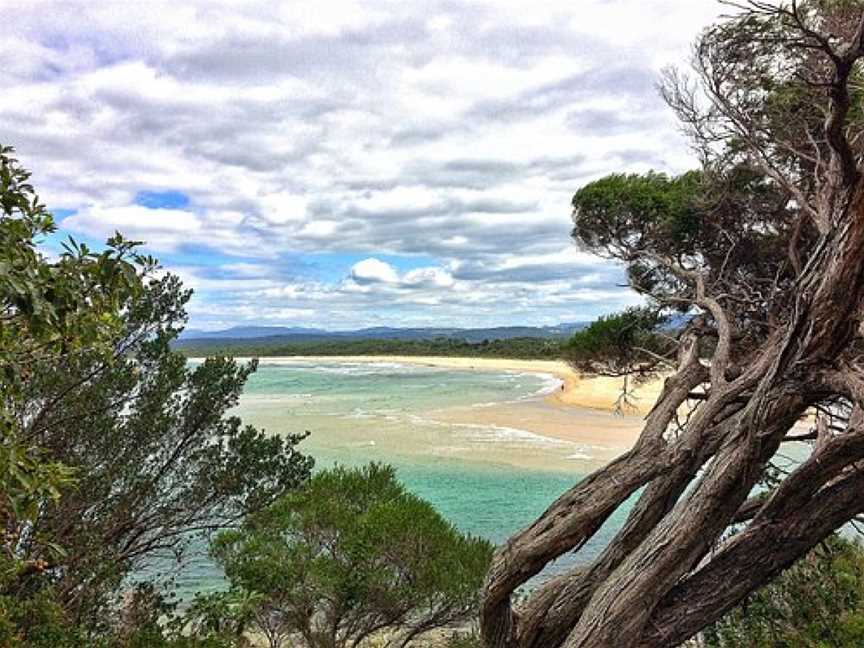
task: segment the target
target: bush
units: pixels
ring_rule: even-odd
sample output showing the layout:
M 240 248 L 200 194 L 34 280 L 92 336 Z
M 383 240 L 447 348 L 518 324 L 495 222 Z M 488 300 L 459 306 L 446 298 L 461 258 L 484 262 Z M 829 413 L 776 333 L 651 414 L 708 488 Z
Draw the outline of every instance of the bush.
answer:
M 755 593 L 749 600 L 729 613 L 705 633 L 705 645 L 710 648 L 829 648 L 864 645 L 864 550 L 856 543 L 838 537 L 834 537 L 810 553 L 771 584 Z
M 268 637 L 271 648 L 278 648 L 289 636 L 310 646 L 349 646 L 371 636 L 386 636 L 389 644 L 399 646 L 431 630 L 465 622 L 475 613 L 478 595 L 493 549 L 487 541 L 462 535 L 426 502 L 403 489 L 391 467 L 373 464 L 358 469 L 336 468 L 317 473 L 303 489 L 286 495 L 266 511 L 249 518 L 241 529 L 221 533 L 211 548 L 235 590 L 259 596 L 251 625 Z

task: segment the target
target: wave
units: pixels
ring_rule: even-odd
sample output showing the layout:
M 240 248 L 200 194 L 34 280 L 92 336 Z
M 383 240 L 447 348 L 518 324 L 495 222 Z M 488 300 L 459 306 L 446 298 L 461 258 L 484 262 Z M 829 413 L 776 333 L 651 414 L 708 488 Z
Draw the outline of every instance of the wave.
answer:
M 412 423 L 440 427 L 447 427 L 459 432 L 459 436 L 476 443 L 506 443 L 526 446 L 548 448 L 571 448 L 575 445 L 571 442 L 544 436 L 522 429 L 505 426 L 486 424 L 460 423 L 449 423 L 410 414 L 408 418 Z
M 541 396 L 545 396 L 558 390 L 564 384 L 563 380 L 552 374 L 536 373 L 532 376 L 541 378 L 543 382 L 542 386 L 534 393 L 525 398 L 529 398 Z
M 430 368 L 398 363 L 378 362 L 374 363 L 351 363 L 329 364 L 308 364 L 303 369 L 319 373 L 344 376 L 384 376 L 431 373 Z
M 486 443 L 514 443 L 547 448 L 573 447 L 571 442 L 544 436 L 522 429 L 503 426 L 471 424 L 453 424 L 456 427 L 468 430 L 466 435 L 473 440 Z
M 364 374 L 372 374 L 381 373 L 381 370 L 396 370 L 400 372 L 413 373 L 419 371 L 438 369 L 430 366 L 420 365 L 398 362 L 378 361 L 374 362 L 330 361 L 311 361 L 307 359 L 281 358 L 271 358 L 260 359 L 259 366 L 282 367 L 316 371 L 326 373 L 334 373 L 342 375 L 348 372 L 360 371 Z
M 271 403 L 276 404 L 283 403 L 287 401 L 312 400 L 315 396 L 310 393 L 304 393 L 266 394 L 244 393 L 241 397 L 241 404 L 254 404 Z
M 488 402 L 475 403 L 470 406 L 473 408 L 486 408 L 503 405 L 507 403 L 504 401 L 492 401 Z
M 516 380 L 524 378 L 529 378 L 533 380 L 541 380 L 541 386 L 535 391 L 525 395 L 516 398 L 515 401 L 525 400 L 547 395 L 554 392 L 560 388 L 564 383 L 560 378 L 553 374 L 541 372 L 525 372 L 511 371 L 506 374 L 511 377 L 511 380 Z M 515 388 L 520 388 L 526 385 L 522 383 L 517 383 Z
M 357 407 L 347 414 L 341 417 L 345 419 L 355 419 L 359 420 L 376 419 L 382 419 L 386 421 L 397 421 L 402 420 L 404 412 L 396 409 L 390 409 L 368 410 L 363 408 Z

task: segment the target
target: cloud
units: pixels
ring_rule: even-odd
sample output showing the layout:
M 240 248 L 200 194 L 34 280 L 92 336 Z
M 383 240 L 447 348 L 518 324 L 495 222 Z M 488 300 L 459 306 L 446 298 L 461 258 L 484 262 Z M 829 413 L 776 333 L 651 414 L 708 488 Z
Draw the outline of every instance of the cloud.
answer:
M 472 107 L 468 114 L 472 117 L 485 120 L 508 121 L 519 119 L 532 119 L 600 97 L 607 99 L 638 99 L 643 101 L 652 96 L 656 76 L 652 69 L 643 65 L 617 65 L 609 67 L 596 67 L 521 91 L 513 95 L 479 102 Z
M 578 187 L 607 173 L 655 168 L 675 174 L 695 163 L 653 88 L 659 69 L 689 56 L 689 40 L 719 12 L 712 3 L 683 0 L 587 0 L 582 3 L 448 0 L 358 3 L 336 0 L 311 5 L 203 0 L 115 4 L 35 0 L 4 16 L 0 140 L 15 146 L 50 208 L 72 212 L 59 223 L 65 232 L 97 241 L 118 230 L 141 241 L 196 287 L 192 325 L 207 327 L 294 314 L 310 324 L 551 322 L 568 318 L 588 318 L 631 302 L 619 269 L 595 259 L 556 257 L 568 245 L 570 198 Z
M 453 287 L 455 282 L 453 277 L 449 271 L 440 267 L 421 267 L 410 270 L 401 275 L 392 265 L 374 258 L 367 258 L 353 265 L 350 271 L 350 277 L 347 284 L 342 284 L 350 290 L 355 289 L 350 283 L 360 284 L 362 290 L 368 290 L 367 285 L 372 284 L 385 284 L 387 289 L 394 289 L 412 291 L 427 289 L 444 289 Z
M 139 205 L 129 205 L 121 207 L 104 207 L 96 205 L 64 219 L 64 227 L 90 237 L 102 239 L 109 237 L 114 230 L 120 230 L 130 239 L 146 239 L 149 245 L 158 250 L 175 250 L 183 241 L 200 235 L 202 228 L 202 221 L 194 213 L 177 209 L 150 208 Z
M 379 282 L 388 283 L 395 283 L 399 280 L 395 269 L 386 263 L 374 258 L 369 258 L 355 264 L 351 269 L 351 278 L 355 281 L 362 284 Z
M 404 285 L 414 287 L 423 287 L 427 286 L 437 288 L 450 288 L 455 284 L 453 276 L 447 271 L 441 268 L 433 267 L 426 268 L 418 268 L 410 271 L 405 274 L 402 280 Z

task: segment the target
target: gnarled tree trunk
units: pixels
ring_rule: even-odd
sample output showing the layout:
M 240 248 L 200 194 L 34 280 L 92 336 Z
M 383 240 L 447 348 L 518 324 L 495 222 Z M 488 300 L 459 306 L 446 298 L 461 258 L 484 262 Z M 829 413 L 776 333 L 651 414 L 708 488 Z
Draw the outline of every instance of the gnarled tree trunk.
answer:
M 710 51 L 699 69 L 710 104 L 707 114 L 747 147 L 747 163 L 759 167 L 802 219 L 784 231 L 784 262 L 769 300 L 771 276 L 762 277 L 768 286 L 742 285 L 728 266 L 731 247 L 719 267 L 704 256 L 686 259 L 635 244 L 628 238 L 610 256 L 660 269 L 678 284 L 676 295 L 643 290 L 661 306 L 673 303 L 702 311 L 678 337 L 676 364 L 634 447 L 563 494 L 533 523 L 497 550 L 485 587 L 480 623 L 487 646 L 498 648 L 587 648 L 676 646 L 700 631 L 798 559 L 828 535 L 864 510 L 864 453 L 864 367 L 859 366 L 859 328 L 864 307 L 864 183 L 861 171 L 861 139 L 849 123 L 850 81 L 864 52 L 864 11 L 859 6 L 841 14 L 847 37 L 843 40 L 828 31 L 832 17 L 806 7 L 776 7 L 753 1 L 744 15 L 786 35 L 780 47 L 809 48 L 807 60 L 826 79 L 814 97 L 823 91 L 825 118 L 814 133 L 801 135 L 795 159 L 811 161 L 806 176 L 775 157 L 783 141 L 767 143 L 758 123 L 728 96 L 728 79 Z M 514 610 L 511 594 L 555 559 L 582 546 L 626 499 L 644 487 L 625 524 L 594 562 L 549 580 Z M 791 428 L 813 409 L 819 412 L 811 455 L 763 497 L 748 499 L 783 442 L 796 437 Z M 666 96 L 708 149 L 716 143 L 695 111 L 695 93 L 680 82 Z M 742 294 L 751 295 L 756 311 L 765 311 L 764 322 L 740 315 Z M 802 220 L 814 235 L 801 241 Z M 686 407 L 690 415 L 682 425 L 676 415 Z M 729 536 L 732 524 L 745 525 Z

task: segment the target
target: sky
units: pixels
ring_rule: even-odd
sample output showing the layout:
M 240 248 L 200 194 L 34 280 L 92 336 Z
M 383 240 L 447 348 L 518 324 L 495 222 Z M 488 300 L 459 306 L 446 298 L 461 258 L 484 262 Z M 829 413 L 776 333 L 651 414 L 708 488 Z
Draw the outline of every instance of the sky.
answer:
M 570 239 L 572 194 L 582 185 L 610 173 L 655 170 L 676 174 L 696 162 L 655 88 L 660 71 L 669 64 L 687 65 L 692 39 L 721 12 L 714 0 L 443 1 L 285 2 L 150 1 L 54 2 L 0 0 L 4 26 L 0 40 L 0 143 L 14 146 L 61 230 L 43 245 L 54 252 L 65 235 L 97 246 L 116 230 L 138 241 L 196 292 L 188 307 L 191 328 L 212 330 L 237 325 L 275 325 L 348 329 L 369 326 L 458 326 L 543 325 L 587 320 L 638 303 L 620 267 L 577 249 Z

